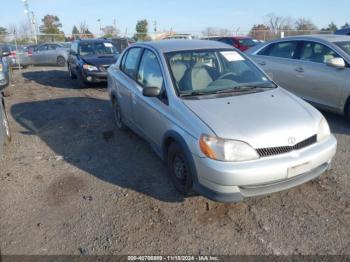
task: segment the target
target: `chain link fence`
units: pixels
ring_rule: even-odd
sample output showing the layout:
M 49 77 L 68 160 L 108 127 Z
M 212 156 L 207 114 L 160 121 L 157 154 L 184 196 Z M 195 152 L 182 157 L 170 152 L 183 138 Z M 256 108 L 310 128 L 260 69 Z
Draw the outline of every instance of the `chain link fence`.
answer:
M 117 38 L 130 39 L 129 43 L 135 42 L 131 40 L 136 36 L 138 41 L 160 40 L 173 37 L 174 38 L 195 39 L 199 39 L 212 36 L 249 36 L 256 40 L 265 41 L 292 36 L 318 34 L 332 34 L 332 31 L 326 31 L 304 30 L 300 31 L 294 30 L 278 30 L 274 31 L 268 30 L 255 30 L 247 31 L 241 30 L 231 31 L 227 30 L 219 31 L 219 33 L 214 35 L 213 32 L 203 31 L 179 31 L 169 30 L 171 31 L 153 32 L 145 34 L 136 33 L 138 34 L 131 33 L 117 36 L 111 38 L 115 39 Z M 38 34 L 33 37 L 22 37 L 16 34 L 0 34 L 0 46 L 5 43 L 10 49 L 10 58 L 12 59 L 13 65 L 20 68 L 28 64 L 30 59 L 31 53 L 37 44 L 52 42 L 65 44 L 69 47 L 69 43 L 77 39 L 100 38 L 105 36 L 102 33 L 100 34 Z

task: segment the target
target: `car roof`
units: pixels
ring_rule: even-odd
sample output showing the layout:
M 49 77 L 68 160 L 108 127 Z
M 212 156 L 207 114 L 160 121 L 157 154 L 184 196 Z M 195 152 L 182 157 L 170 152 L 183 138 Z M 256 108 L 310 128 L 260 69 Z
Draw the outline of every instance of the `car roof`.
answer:
M 325 34 L 321 34 L 317 35 L 304 35 L 298 36 L 286 37 L 282 39 L 278 39 L 281 40 L 321 40 L 330 42 L 349 41 L 350 41 L 350 36 L 343 35 Z
M 214 49 L 230 49 L 230 46 L 221 42 L 205 40 L 191 40 L 176 39 L 172 40 L 166 40 L 156 41 L 137 43 L 133 46 L 137 45 L 139 46 L 150 47 L 154 49 L 155 49 L 161 53 L 166 53 L 171 52 L 191 50 Z

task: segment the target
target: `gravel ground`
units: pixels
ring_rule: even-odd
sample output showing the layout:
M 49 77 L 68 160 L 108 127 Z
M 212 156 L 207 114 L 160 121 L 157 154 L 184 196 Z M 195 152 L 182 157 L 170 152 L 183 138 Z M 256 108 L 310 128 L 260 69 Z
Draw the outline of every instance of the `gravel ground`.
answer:
M 15 72 L 14 94 L 6 100 L 13 136 L 13 140 L 0 161 L 0 251 L 3 255 L 20 254 L 251 254 L 350 254 L 350 123 L 344 118 L 331 114 L 325 114 L 339 142 L 339 148 L 333 164 L 333 170 L 313 181 L 294 189 L 264 197 L 248 199 L 241 203 L 223 204 L 212 202 L 200 196 L 185 199 L 175 191 L 167 175 L 165 166 L 155 155 L 147 144 L 133 133 L 119 131 L 114 127 L 106 90 L 103 86 L 86 89 L 76 89 L 76 83 L 68 78 L 68 73 L 62 68 L 35 67 Z

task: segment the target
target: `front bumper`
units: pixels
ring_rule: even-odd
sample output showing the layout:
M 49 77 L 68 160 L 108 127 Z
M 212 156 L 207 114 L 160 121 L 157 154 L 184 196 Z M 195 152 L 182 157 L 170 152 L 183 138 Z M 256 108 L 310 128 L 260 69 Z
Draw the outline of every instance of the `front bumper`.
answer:
M 222 202 L 235 202 L 240 201 L 247 197 L 259 196 L 281 191 L 300 185 L 317 177 L 324 173 L 329 167 L 336 152 L 337 142 L 334 136 L 330 136 L 330 138 L 323 142 L 315 144 L 304 149 L 281 155 L 263 158 L 258 160 L 236 163 L 231 163 L 215 161 L 207 158 L 203 158 L 193 155 L 194 162 L 197 175 L 194 185 L 194 190 L 210 199 Z M 291 171 L 297 168 L 301 169 L 296 173 Z
M 106 82 L 107 80 L 107 72 L 95 71 L 84 71 L 83 75 L 86 82 L 95 83 Z

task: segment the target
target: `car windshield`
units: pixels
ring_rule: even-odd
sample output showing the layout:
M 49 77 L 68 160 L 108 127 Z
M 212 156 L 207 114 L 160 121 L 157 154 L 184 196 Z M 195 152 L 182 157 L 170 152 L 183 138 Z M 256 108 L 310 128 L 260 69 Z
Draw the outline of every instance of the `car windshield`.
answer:
M 257 41 L 256 43 L 253 39 L 248 38 L 246 39 L 240 39 L 239 42 L 240 44 L 248 47 L 252 47 L 256 45 L 257 45 Z
M 349 55 L 350 55 L 350 41 L 344 41 L 342 42 L 336 42 L 335 44 L 338 46 Z
M 192 96 L 221 93 L 232 93 L 246 91 L 254 92 L 255 91 L 263 91 L 267 88 L 274 88 L 277 86 L 267 78 L 265 74 L 260 71 L 256 66 L 237 51 L 230 49 L 224 49 L 220 50 L 214 50 L 204 51 L 200 50 L 173 52 L 166 54 L 168 62 L 174 81 L 174 83 L 180 96 Z
M 80 45 L 79 50 L 79 54 L 83 56 L 103 55 L 111 55 L 118 54 L 117 48 L 111 43 L 109 42 L 82 42 Z

